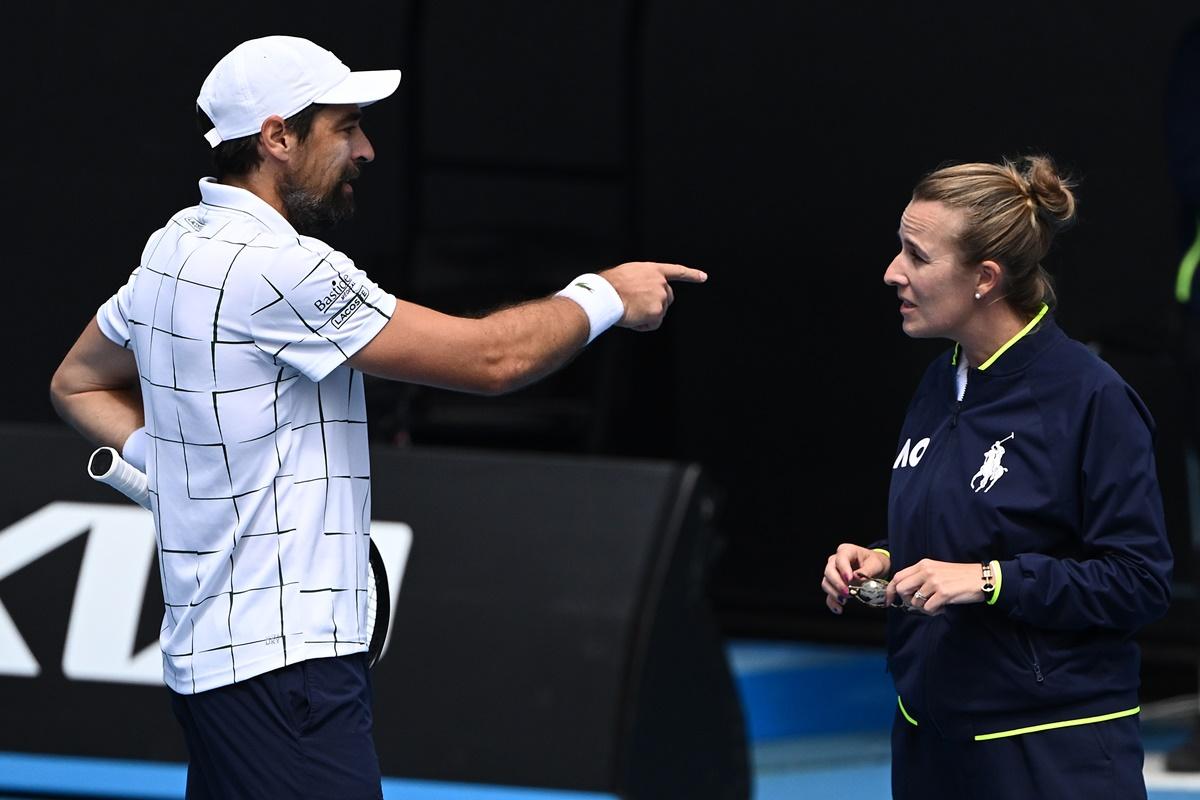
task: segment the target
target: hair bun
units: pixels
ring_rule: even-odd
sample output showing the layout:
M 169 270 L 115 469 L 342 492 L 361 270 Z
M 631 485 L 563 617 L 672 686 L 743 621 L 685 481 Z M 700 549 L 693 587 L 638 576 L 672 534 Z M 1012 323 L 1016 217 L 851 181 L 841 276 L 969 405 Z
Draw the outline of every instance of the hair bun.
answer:
M 1074 184 L 1070 179 L 1060 176 L 1053 162 L 1047 155 L 1025 156 L 1020 173 L 1030 198 L 1037 208 L 1053 219 L 1059 227 L 1074 221 L 1076 210 L 1076 201 L 1072 189 Z

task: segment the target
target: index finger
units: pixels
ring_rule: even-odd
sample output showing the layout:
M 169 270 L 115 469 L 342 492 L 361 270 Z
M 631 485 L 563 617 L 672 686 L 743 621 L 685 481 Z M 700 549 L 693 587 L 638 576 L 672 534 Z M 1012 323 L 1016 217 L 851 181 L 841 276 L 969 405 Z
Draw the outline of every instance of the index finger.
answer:
M 840 580 L 844 582 L 848 582 L 852 579 L 855 568 L 855 565 L 851 563 L 851 557 L 845 551 L 839 550 L 834 556 L 834 564 L 836 572 Z
M 666 264 L 662 274 L 670 281 L 679 281 L 695 283 L 702 283 L 706 281 L 709 276 L 703 271 L 676 264 Z
M 848 588 L 835 562 L 831 559 L 827 564 L 824 574 L 824 578 L 839 595 L 844 595 L 848 593 Z
M 885 597 L 888 605 L 894 605 L 898 597 L 901 597 L 899 589 L 899 583 L 903 581 L 907 576 L 906 570 L 903 570 L 893 576 L 886 589 Z

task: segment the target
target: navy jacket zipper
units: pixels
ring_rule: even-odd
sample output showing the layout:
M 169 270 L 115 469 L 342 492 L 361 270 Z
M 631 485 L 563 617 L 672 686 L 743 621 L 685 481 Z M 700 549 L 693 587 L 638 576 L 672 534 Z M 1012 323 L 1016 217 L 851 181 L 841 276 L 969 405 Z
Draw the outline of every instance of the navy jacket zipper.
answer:
M 956 405 L 947 436 L 940 446 L 934 472 L 925 484 L 924 533 L 924 557 L 931 557 L 932 545 L 930 508 L 931 504 L 930 494 L 934 486 L 938 485 L 938 479 L 945 466 L 945 459 L 940 457 L 942 452 L 950 453 L 955 452 L 952 439 L 956 436 L 952 432 L 956 425 L 958 410 L 962 405 L 962 400 L 958 400 Z M 930 688 L 929 668 L 923 670 L 922 687 L 925 697 L 925 707 L 931 726 L 940 733 L 941 729 L 933 710 L 934 701 Z M 929 619 L 921 628 L 925 641 L 926 665 L 935 663 L 933 648 L 933 639 L 928 632 L 933 619 Z
M 1020 636 L 1027 648 L 1029 658 L 1033 669 L 1036 682 L 1040 684 L 1044 682 L 1044 677 L 1041 670 L 1037 652 L 1033 644 L 1032 637 L 1024 630 L 1020 630 Z
M 926 485 L 926 496 L 925 553 L 928 558 L 931 553 L 931 533 L 929 519 L 929 512 L 930 502 L 929 497 L 930 487 L 936 485 L 941 470 L 945 464 L 945 458 L 939 458 L 937 462 L 937 469 L 931 479 Z M 925 669 L 923 677 L 923 689 L 925 693 L 925 704 L 931 725 L 940 732 L 942 732 L 933 711 L 934 700 L 929 687 L 929 670 Z M 964 384 L 962 395 L 956 399 L 948 430 L 952 432 L 956 430 L 959 414 L 965 401 L 966 389 Z M 926 653 L 927 665 L 935 662 L 930 636 L 926 633 Z M 942 446 L 942 452 L 949 453 L 955 452 L 952 439 L 957 437 L 952 433 L 948 433 L 947 439 Z M 929 626 L 924 626 L 927 632 Z

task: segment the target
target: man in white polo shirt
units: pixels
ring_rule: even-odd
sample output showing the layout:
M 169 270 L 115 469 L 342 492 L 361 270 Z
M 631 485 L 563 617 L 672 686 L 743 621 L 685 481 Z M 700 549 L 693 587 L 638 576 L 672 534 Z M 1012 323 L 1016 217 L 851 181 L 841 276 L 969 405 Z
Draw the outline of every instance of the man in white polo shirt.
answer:
M 398 300 L 373 282 L 352 260 L 313 236 L 353 211 L 352 181 L 375 154 L 361 127 L 362 108 L 395 92 L 399 71 L 352 72 L 331 53 L 304 39 L 276 36 L 244 42 L 223 58 L 206 78 L 197 101 L 219 176 L 200 181 L 200 204 L 180 211 L 150 237 L 130 280 L 101 307 L 57 370 L 50 389 L 58 412 L 92 442 L 117 447 L 148 474 L 166 607 L 161 635 L 165 679 L 190 749 L 188 797 L 380 797 L 380 774 L 372 740 L 365 612 L 371 493 L 362 373 L 488 395 L 511 391 L 553 372 L 613 323 L 639 330 L 657 329 L 674 297 L 669 281 L 703 282 L 705 274 L 682 266 L 638 261 L 578 278 L 559 294 L 469 320 Z

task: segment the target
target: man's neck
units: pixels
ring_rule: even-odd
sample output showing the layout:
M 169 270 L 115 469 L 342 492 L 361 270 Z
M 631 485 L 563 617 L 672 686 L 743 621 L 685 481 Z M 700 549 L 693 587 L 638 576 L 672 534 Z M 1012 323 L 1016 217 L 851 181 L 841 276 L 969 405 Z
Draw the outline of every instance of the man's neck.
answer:
M 277 189 L 277 181 L 263 170 L 259 169 L 245 175 L 223 177 L 218 182 L 243 189 L 252 193 L 274 208 L 285 219 L 289 218 Z

